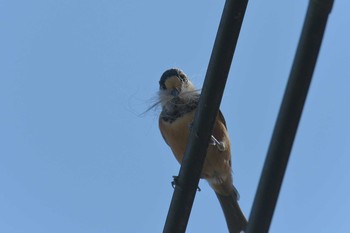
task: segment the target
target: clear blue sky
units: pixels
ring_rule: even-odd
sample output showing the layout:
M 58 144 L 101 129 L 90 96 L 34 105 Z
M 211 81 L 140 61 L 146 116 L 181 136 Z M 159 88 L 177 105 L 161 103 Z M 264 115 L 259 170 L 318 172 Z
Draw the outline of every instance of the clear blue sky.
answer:
M 176 67 L 183 69 L 199 89 L 202 85 L 224 1 L 160 1 L 62 0 L 0 1 L 0 233 L 117 233 L 162 232 L 173 190 L 170 184 L 173 175 L 178 174 L 179 166 L 161 136 L 157 127 L 159 110 L 142 114 L 153 102 L 158 89 L 158 81 L 165 68 Z M 271 228 L 273 233 L 318 232 L 349 232 L 350 185 L 350 45 L 350 1 L 336 0 L 327 28 L 314 76 Z M 226 119 L 232 143 L 233 166 L 235 183 L 241 194 L 240 204 L 245 214 L 249 215 L 279 106 L 293 59 L 308 1 L 253 1 L 249 3 L 221 107 Z M 200 181 L 201 192 L 197 194 L 188 227 L 188 233 L 227 232 L 223 215 L 216 197 L 205 181 Z

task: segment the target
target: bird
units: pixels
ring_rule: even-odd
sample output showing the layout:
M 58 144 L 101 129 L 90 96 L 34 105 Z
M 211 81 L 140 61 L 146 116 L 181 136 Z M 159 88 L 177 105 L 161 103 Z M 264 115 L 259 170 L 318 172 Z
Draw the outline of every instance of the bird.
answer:
M 197 106 L 199 102 L 200 94 L 184 72 L 177 68 L 172 68 L 165 71 L 161 76 L 159 83 L 158 102 L 161 106 L 161 112 L 159 116 L 159 127 L 162 137 L 173 153 L 177 161 L 181 164 L 183 158 Z M 206 157 L 201 174 L 201 178 L 207 180 L 214 191 L 221 205 L 226 221 L 228 229 L 230 233 L 237 233 L 244 232 L 248 223 L 238 203 L 239 195 L 237 190 L 233 184 L 232 170 L 231 165 L 231 146 L 226 124 L 223 114 L 219 111 L 215 121 L 213 130 L 208 148 Z

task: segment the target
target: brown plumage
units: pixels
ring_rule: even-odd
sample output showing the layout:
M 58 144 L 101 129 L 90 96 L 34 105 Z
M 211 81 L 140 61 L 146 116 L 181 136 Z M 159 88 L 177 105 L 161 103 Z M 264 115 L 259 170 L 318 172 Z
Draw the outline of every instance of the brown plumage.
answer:
M 171 149 L 178 162 L 181 163 L 186 147 L 191 125 L 193 121 L 196 108 L 198 104 L 200 94 L 196 91 L 193 85 L 182 71 L 178 69 L 171 69 L 164 72 L 159 82 L 160 86 L 159 97 L 162 107 L 162 111 L 159 118 L 159 128 L 164 139 Z M 206 179 L 214 190 L 219 200 L 223 210 L 230 233 L 238 233 L 246 228 L 247 222 L 237 202 L 238 194 L 233 184 L 231 166 L 231 160 L 230 143 L 225 120 L 220 110 L 216 119 L 212 135 L 213 139 L 207 150 L 207 154 L 202 171 L 201 178 Z

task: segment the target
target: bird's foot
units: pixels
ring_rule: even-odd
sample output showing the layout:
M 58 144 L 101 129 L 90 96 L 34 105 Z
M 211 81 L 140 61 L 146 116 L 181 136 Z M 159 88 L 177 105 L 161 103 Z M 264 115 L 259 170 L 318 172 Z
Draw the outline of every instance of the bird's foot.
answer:
M 213 135 L 211 135 L 211 139 L 210 140 L 209 145 L 215 146 L 217 147 L 219 151 L 225 151 L 225 144 L 223 142 L 219 142 Z M 188 127 L 190 131 L 193 127 L 193 120 L 188 126 Z
M 225 146 L 223 142 L 219 142 L 213 135 L 211 135 L 211 139 L 209 145 L 215 146 L 217 147 L 219 151 L 223 151 L 225 150 Z
M 171 184 L 174 189 L 178 184 L 178 181 L 179 177 L 177 176 L 173 176 L 173 182 L 172 180 Z M 199 192 L 201 191 L 201 190 L 199 186 L 197 188 L 198 193 Z
M 178 184 L 178 176 L 173 176 L 173 182 L 172 180 L 171 184 L 174 189 Z
M 194 122 L 192 121 L 188 126 L 188 127 L 191 132 L 192 127 L 193 129 Z

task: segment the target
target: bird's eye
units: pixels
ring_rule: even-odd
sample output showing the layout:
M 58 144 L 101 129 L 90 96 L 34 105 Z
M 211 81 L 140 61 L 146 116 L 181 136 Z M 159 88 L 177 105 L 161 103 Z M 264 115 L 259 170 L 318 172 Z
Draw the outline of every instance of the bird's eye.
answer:
M 187 81 L 187 77 L 182 73 L 180 73 L 178 77 L 180 78 L 181 82 L 182 82 L 186 83 Z
M 166 90 L 166 87 L 164 83 L 160 84 L 160 90 Z

